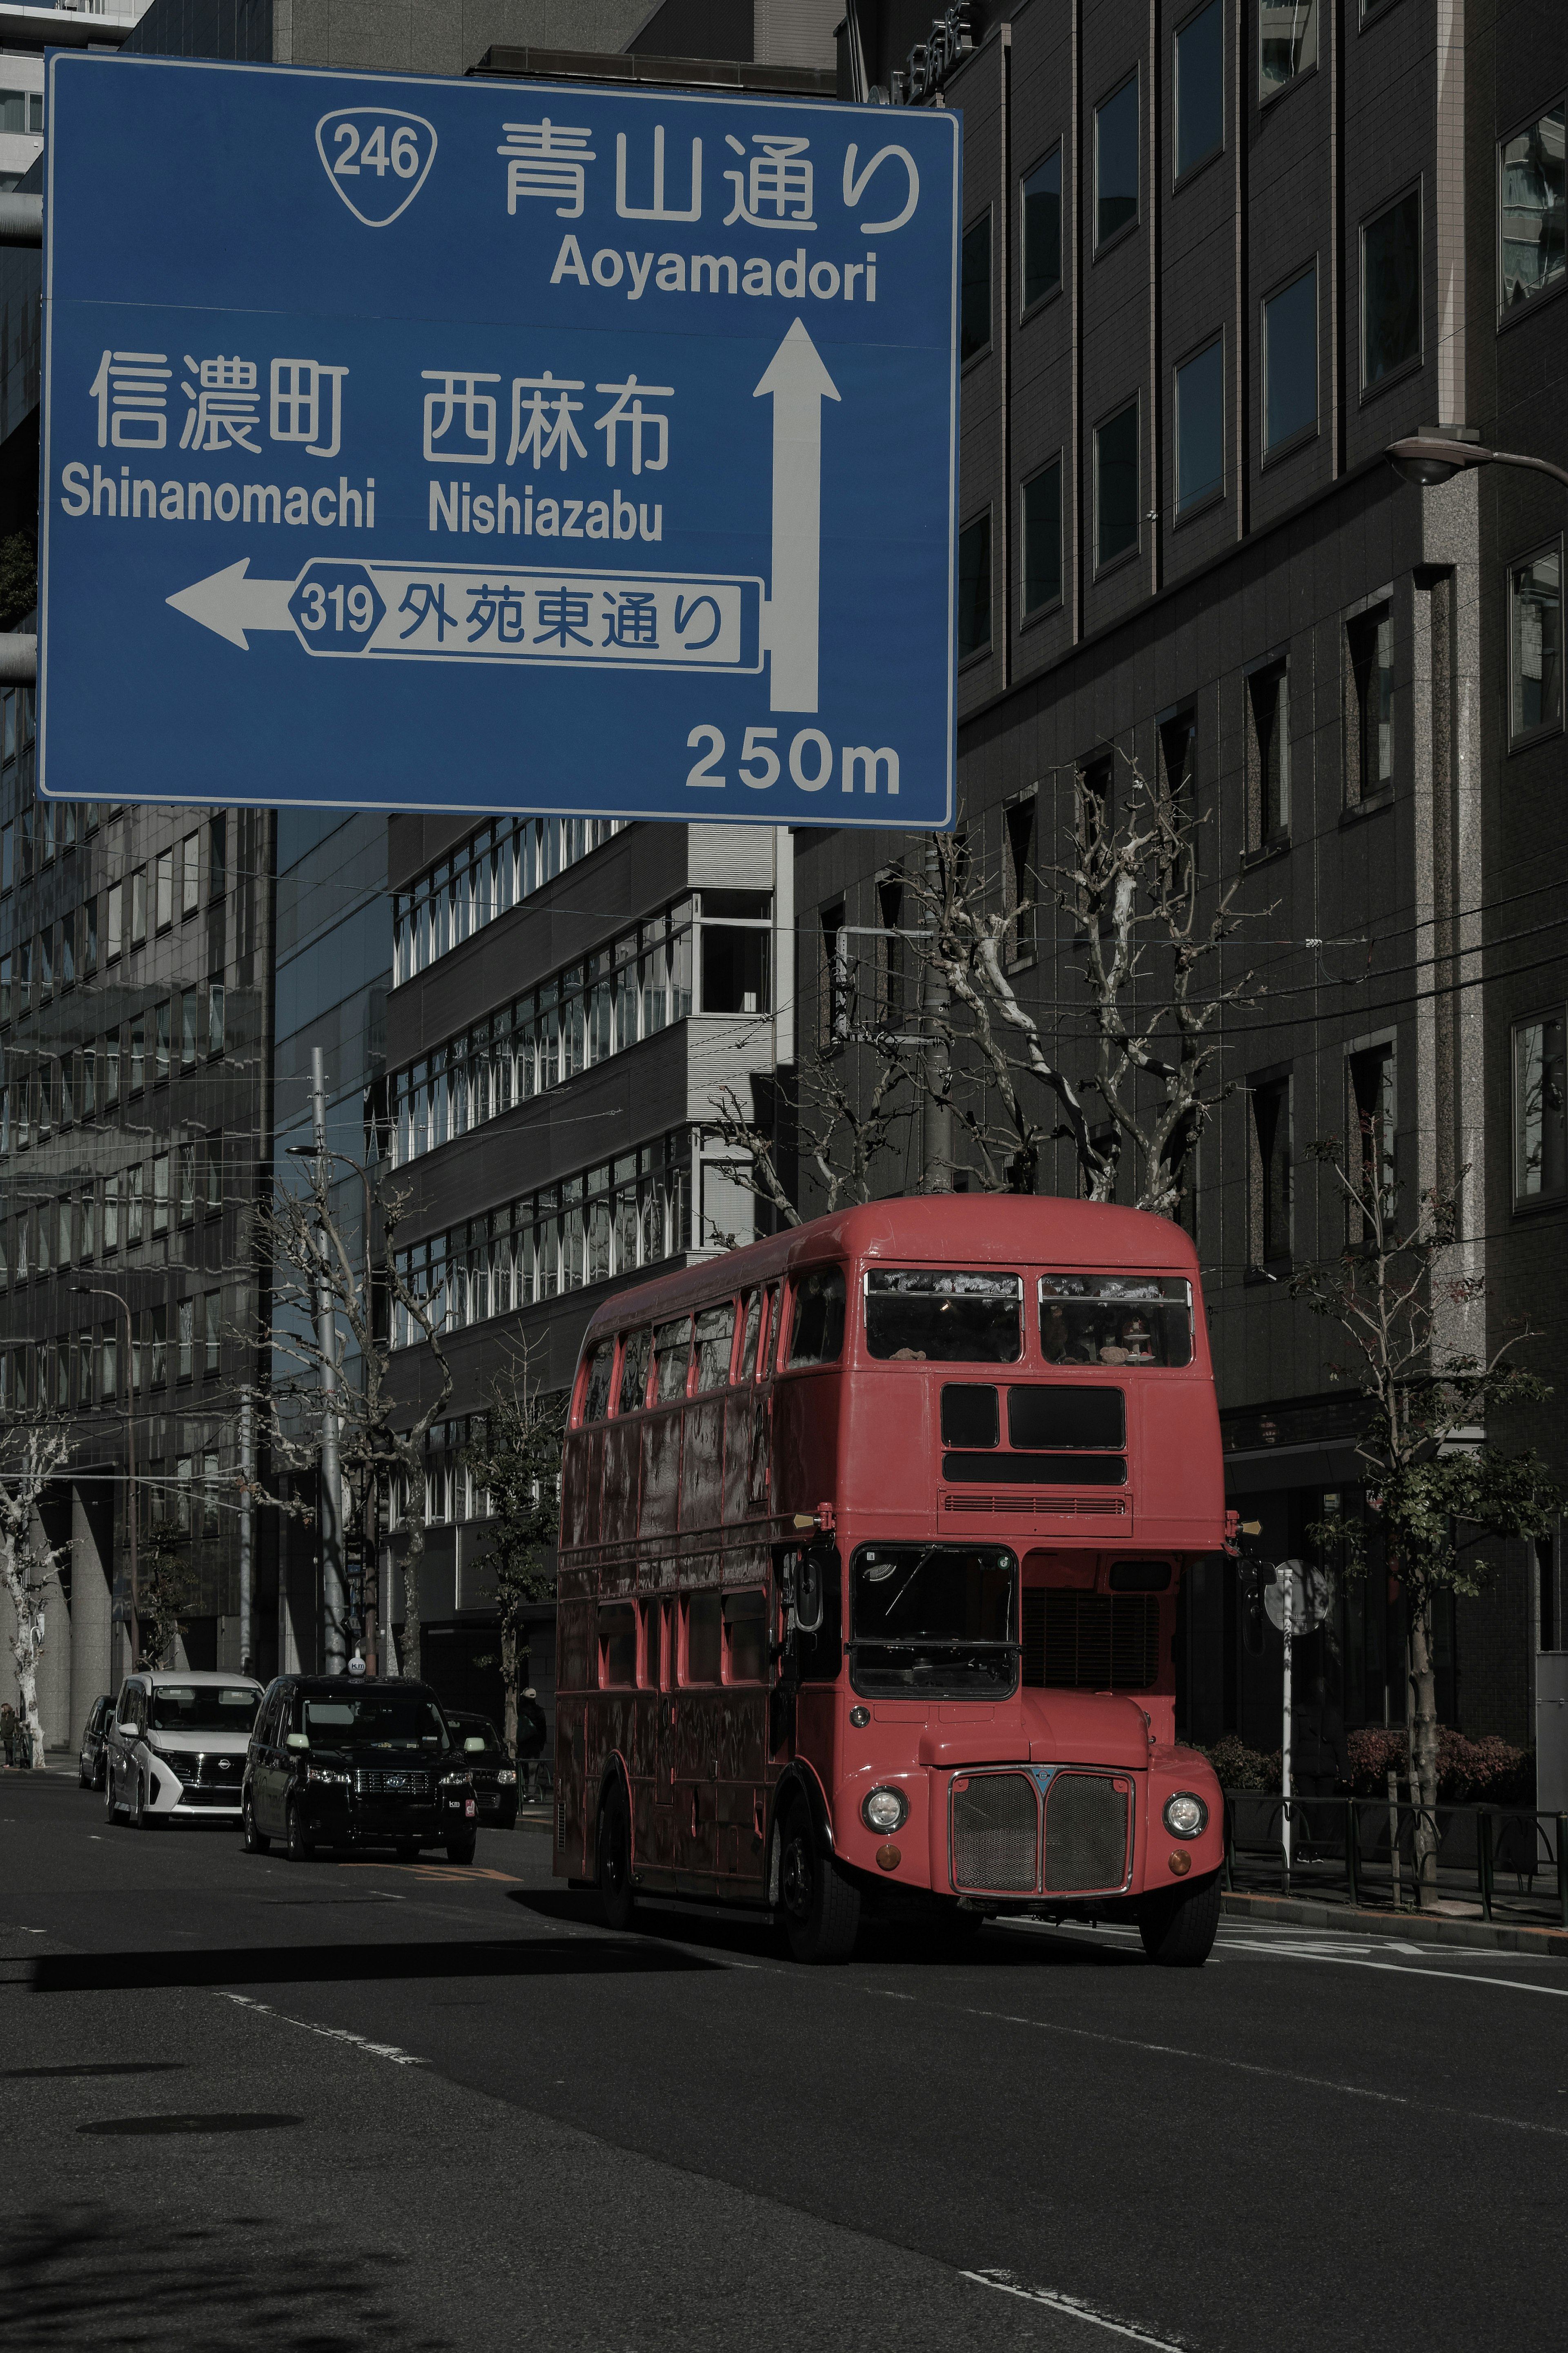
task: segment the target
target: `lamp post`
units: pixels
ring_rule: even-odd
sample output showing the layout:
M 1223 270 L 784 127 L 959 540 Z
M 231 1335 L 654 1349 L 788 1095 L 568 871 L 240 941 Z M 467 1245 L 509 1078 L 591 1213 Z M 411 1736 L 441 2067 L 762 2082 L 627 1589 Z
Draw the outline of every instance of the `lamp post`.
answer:
M 1489 448 L 1477 443 L 1461 441 L 1430 433 L 1401 439 L 1387 447 L 1384 454 L 1401 478 L 1420 487 L 1440 487 L 1460 472 L 1492 464 L 1543 474 L 1568 488 L 1568 470 L 1541 458 Z
M 139 1655 L 138 1500 L 134 1442 L 134 1399 L 132 1385 L 133 1332 L 130 1306 L 120 1293 L 78 1281 L 71 1285 L 74 1293 L 109 1297 L 125 1317 L 127 1343 L 125 1363 L 128 1516 L 131 1589 L 129 1627 L 130 1630 L 130 1671 L 134 1672 Z

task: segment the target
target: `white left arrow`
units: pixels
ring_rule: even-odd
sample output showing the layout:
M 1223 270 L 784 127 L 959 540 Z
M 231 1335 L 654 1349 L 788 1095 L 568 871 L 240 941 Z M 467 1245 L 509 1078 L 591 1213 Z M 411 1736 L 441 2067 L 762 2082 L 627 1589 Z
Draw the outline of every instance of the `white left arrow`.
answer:
M 166 598 L 167 605 L 247 652 L 247 631 L 293 631 L 296 627 L 288 608 L 295 583 L 289 581 L 252 580 L 247 576 L 249 558 L 245 558 Z

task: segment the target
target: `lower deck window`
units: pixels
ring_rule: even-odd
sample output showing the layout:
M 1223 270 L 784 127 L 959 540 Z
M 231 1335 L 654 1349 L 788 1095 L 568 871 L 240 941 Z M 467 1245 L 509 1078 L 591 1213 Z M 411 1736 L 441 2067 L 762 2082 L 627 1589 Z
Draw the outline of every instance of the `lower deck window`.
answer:
M 691 1595 L 684 1605 L 686 1616 L 686 1669 L 684 1680 L 688 1684 L 718 1684 L 721 1681 L 722 1625 L 721 1595 L 714 1591 Z
M 764 1679 L 767 1662 L 767 1630 L 765 1596 L 760 1589 L 723 1596 L 725 1679 L 730 1683 L 758 1683 Z
M 628 1688 L 636 1684 L 637 1651 L 636 1607 L 632 1602 L 604 1605 L 598 1611 L 599 1682 L 601 1688 Z
M 1016 1596 L 1018 1573 L 1014 1554 L 1000 1548 L 925 1545 L 864 1546 L 855 1556 L 851 1575 L 852 1680 L 858 1692 L 972 1692 L 999 1697 L 1013 1690 L 1016 1679 Z

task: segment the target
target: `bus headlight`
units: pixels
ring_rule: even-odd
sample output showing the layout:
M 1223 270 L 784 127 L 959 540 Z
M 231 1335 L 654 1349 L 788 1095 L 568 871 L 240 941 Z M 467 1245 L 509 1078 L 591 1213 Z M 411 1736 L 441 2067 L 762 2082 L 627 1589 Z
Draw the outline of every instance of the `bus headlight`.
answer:
M 879 1787 L 868 1794 L 860 1809 L 862 1820 L 869 1830 L 885 1836 L 897 1831 L 907 1819 L 909 1809 L 907 1799 L 900 1789 L 890 1787 Z
M 1172 1835 L 1184 1839 L 1194 1839 L 1202 1835 L 1208 1823 L 1208 1810 L 1205 1801 L 1194 1793 L 1176 1792 L 1167 1799 L 1163 1809 L 1163 1824 Z

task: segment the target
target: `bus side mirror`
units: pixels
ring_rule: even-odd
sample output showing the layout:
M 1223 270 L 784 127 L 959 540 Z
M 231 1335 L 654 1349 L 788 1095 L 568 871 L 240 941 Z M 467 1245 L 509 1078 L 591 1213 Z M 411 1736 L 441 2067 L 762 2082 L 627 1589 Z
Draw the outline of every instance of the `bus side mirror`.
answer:
M 821 1562 L 810 1553 L 801 1556 L 796 1567 L 795 1608 L 796 1623 L 800 1631 L 808 1635 L 817 1633 L 823 1623 L 825 1596 Z

